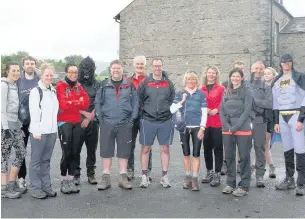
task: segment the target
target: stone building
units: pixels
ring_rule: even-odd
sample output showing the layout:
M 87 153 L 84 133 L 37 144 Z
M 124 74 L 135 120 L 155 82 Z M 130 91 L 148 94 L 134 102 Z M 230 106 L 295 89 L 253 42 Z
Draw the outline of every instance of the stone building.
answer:
M 287 11 L 280 0 L 171 0 L 134 0 L 114 18 L 120 25 L 120 58 L 124 63 L 127 70 L 131 71 L 133 57 L 137 55 L 144 55 L 149 59 L 160 56 L 164 61 L 164 69 L 170 73 L 170 77 L 178 84 L 183 74 L 190 69 L 201 73 L 206 64 L 214 64 L 220 68 L 222 79 L 226 78 L 232 64 L 236 59 L 245 62 L 245 68 L 249 74 L 251 63 L 261 59 L 266 65 L 278 68 L 280 55 L 287 52 L 291 52 L 295 58 L 295 67 L 301 71 L 305 71 L 305 17 L 295 18 Z

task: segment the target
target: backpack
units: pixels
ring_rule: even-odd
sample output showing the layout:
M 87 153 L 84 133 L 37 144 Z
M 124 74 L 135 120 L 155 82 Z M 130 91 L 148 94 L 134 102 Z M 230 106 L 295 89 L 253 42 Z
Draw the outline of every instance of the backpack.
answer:
M 184 104 L 184 110 L 181 109 L 183 108 L 179 108 L 173 115 L 172 118 L 174 125 L 175 129 L 181 133 L 185 133 L 186 129 L 185 114 L 186 116 L 186 107 L 187 99 Z

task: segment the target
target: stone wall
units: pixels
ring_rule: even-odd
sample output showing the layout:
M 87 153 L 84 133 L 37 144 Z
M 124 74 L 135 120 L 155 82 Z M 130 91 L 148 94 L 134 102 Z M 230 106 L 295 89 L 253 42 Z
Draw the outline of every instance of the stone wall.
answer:
M 285 34 L 281 34 L 280 37 L 280 50 L 281 54 L 287 53 L 291 53 L 293 55 L 294 59 L 294 65 L 295 69 L 301 72 L 305 73 L 305 33 L 294 33 L 290 34 L 289 33 Z
M 230 71 L 232 62 L 238 59 L 245 62 L 245 69 L 249 72 L 251 63 L 261 59 L 268 64 L 270 55 L 270 20 L 269 18 L 270 0 L 233 0 L 227 1 L 223 0 L 219 1 L 211 0 L 200 1 L 196 0 L 134 0 L 120 15 L 120 58 L 125 64 L 127 70 L 132 71 L 132 60 L 135 55 L 144 55 L 150 59 L 154 57 L 161 57 L 164 61 L 164 69 L 168 71 L 176 84 L 180 84 L 182 75 L 188 70 L 201 71 L 208 64 L 215 64 L 219 67 L 222 74 L 222 79 L 225 80 L 229 71 Z

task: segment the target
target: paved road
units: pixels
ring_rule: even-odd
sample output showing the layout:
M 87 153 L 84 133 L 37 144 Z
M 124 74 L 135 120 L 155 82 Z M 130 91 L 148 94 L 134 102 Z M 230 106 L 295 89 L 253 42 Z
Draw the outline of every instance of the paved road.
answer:
M 161 171 L 160 166 L 159 149 L 156 144 L 153 148 L 153 163 L 154 181 L 148 189 L 143 189 L 139 188 L 140 178 L 135 179 L 134 189 L 127 191 L 120 189 L 117 185 L 117 161 L 113 161 L 112 182 L 112 188 L 107 191 L 97 191 L 96 187 L 88 184 L 85 176 L 82 177 L 81 190 L 80 194 L 64 195 L 59 192 L 59 196 L 55 198 L 43 200 L 39 200 L 31 198 L 29 193 L 17 200 L 2 199 L 2 217 L 23 217 L 38 218 L 63 217 L 67 218 L 76 217 L 152 217 L 182 217 L 186 218 L 195 217 L 253 217 L 257 218 L 264 217 L 281 217 L 290 218 L 305 217 L 305 197 L 295 197 L 294 191 L 285 191 L 281 192 L 275 191 L 274 186 L 276 180 L 284 176 L 284 168 L 282 151 L 282 147 L 274 147 L 272 151 L 273 155 L 274 163 L 277 168 L 277 179 L 273 179 L 266 178 L 267 182 L 267 186 L 263 189 L 255 188 L 253 179 L 249 195 L 241 198 L 237 198 L 231 195 L 224 195 L 221 193 L 226 177 L 222 177 L 222 186 L 217 188 L 212 188 L 208 185 L 201 185 L 201 192 L 194 192 L 182 189 L 183 171 L 183 158 L 176 132 L 174 144 L 171 148 L 171 158 L 169 175 L 172 183 L 172 187 L 168 189 L 162 188 L 159 181 Z M 53 155 L 51 172 L 53 181 L 53 186 L 56 191 L 59 191 L 59 164 L 61 153 L 59 142 L 57 141 L 56 147 Z M 101 159 L 98 157 L 97 178 L 101 179 Z M 136 164 L 139 168 L 139 147 L 136 148 Z M 85 163 L 85 152 L 83 149 L 82 158 L 82 167 Z M 30 146 L 29 146 L 27 161 L 29 163 Z

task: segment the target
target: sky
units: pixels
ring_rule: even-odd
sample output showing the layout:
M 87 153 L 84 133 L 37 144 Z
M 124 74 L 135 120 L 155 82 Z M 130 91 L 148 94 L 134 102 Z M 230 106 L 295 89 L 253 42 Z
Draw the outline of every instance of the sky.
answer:
M 63 59 L 65 56 L 74 54 L 86 56 L 89 55 L 96 60 L 108 62 L 118 57 L 119 43 L 119 24 L 112 18 L 133 0 L 8 0 L 0 2 L 0 23 L 1 27 L 0 42 L 0 54 L 10 54 L 19 51 L 26 51 L 31 55 L 40 59 L 44 58 Z M 298 17 L 305 16 L 305 0 L 284 0 L 284 5 L 291 14 Z

